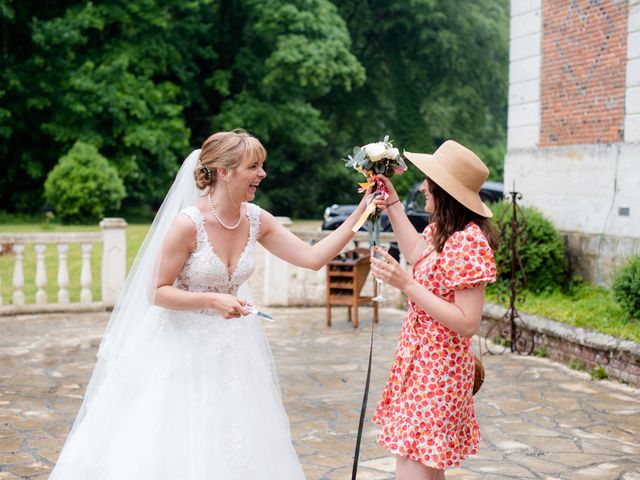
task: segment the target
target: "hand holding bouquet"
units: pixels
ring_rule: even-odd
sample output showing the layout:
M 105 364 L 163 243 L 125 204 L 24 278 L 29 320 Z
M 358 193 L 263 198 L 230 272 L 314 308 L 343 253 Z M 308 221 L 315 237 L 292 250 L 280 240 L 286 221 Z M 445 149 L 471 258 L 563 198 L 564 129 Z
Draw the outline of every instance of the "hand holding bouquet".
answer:
M 353 150 L 353 155 L 348 155 L 347 167 L 351 167 L 358 171 L 370 179 L 377 174 L 382 174 L 388 177 L 398 174 L 402 174 L 407 168 L 397 148 L 394 148 L 388 136 L 385 136 L 383 141 L 369 144 L 362 147 L 356 146 Z
M 405 172 L 407 168 L 405 163 L 400 154 L 398 149 L 394 148 L 388 136 L 385 136 L 383 141 L 369 144 L 362 147 L 356 146 L 353 151 L 353 155 L 348 155 L 347 167 L 351 167 L 363 174 L 367 178 L 367 182 L 359 183 L 360 187 L 360 192 L 366 191 L 370 187 L 375 187 L 367 209 L 353 228 L 354 233 L 358 230 L 370 215 L 373 221 L 377 220 L 378 215 L 373 198 L 380 195 L 384 199 L 388 198 L 389 193 L 383 182 L 375 177 L 381 174 L 389 178 L 396 174 L 401 174 Z

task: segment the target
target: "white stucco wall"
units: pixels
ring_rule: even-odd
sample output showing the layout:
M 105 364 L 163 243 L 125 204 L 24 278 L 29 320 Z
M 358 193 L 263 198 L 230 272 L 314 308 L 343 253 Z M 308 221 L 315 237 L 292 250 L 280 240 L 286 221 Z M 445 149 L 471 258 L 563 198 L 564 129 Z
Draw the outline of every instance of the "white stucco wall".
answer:
M 627 64 L 625 97 L 624 142 L 615 144 L 579 145 L 540 149 L 540 104 L 542 29 L 542 0 L 511 0 L 511 11 L 509 101 L 507 154 L 505 160 L 505 191 L 511 191 L 515 181 L 515 189 L 523 194 L 522 204 L 536 207 L 552 220 L 557 228 L 566 233 L 572 253 L 586 262 L 579 271 L 587 278 L 598 283 L 608 283 L 611 271 L 628 256 L 638 251 L 640 244 L 640 0 L 631 0 L 628 22 Z
M 509 85 L 508 136 L 507 143 L 509 149 L 533 148 L 539 144 L 540 121 L 540 80 L 542 36 L 541 25 L 541 0 L 511 0 Z
M 539 149 L 540 133 L 540 94 L 542 27 L 542 0 L 511 0 L 508 150 L 505 160 L 505 190 L 511 190 L 514 182 L 516 190 L 524 194 L 523 203 L 537 207 L 551 219 L 559 229 L 599 235 L 608 235 L 640 238 L 640 0 L 631 0 L 628 22 L 627 65 L 625 105 L 625 142 L 620 144 L 580 145 Z M 628 216 L 621 215 L 620 209 L 628 209 Z
M 640 0 L 635 0 L 631 1 L 628 23 L 627 60 L 626 91 L 625 102 L 625 141 L 631 143 L 636 142 L 640 142 Z
M 514 182 L 516 190 L 523 194 L 523 204 L 535 206 L 551 219 L 559 230 L 578 231 L 591 234 L 631 237 L 640 237 L 640 143 L 634 144 L 625 143 L 609 145 L 582 145 L 555 148 L 510 150 L 505 160 L 505 187 L 511 189 Z M 628 209 L 629 216 L 620 215 L 624 208 Z

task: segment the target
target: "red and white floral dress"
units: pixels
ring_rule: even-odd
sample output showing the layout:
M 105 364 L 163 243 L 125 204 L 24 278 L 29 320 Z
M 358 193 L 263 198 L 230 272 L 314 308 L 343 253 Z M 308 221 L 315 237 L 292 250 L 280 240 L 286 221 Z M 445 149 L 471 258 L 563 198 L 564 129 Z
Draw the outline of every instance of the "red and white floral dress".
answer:
M 394 362 L 380 402 L 372 420 L 380 426 L 377 442 L 395 455 L 414 460 L 432 468 L 442 469 L 458 466 L 468 455 L 477 453 L 480 437 L 480 432 L 476 420 L 472 396 L 474 373 L 474 362 L 470 339 L 463 337 L 442 325 L 409 299 L 409 309 L 403 323 Z M 446 242 L 441 254 L 429 247 L 414 265 L 413 277 L 436 295 L 450 302 L 454 301 L 455 291 L 495 281 L 496 270 L 493 253 L 481 229 L 473 221 L 462 230 L 454 233 Z M 432 233 L 430 224 L 424 231 L 423 236 L 431 244 Z

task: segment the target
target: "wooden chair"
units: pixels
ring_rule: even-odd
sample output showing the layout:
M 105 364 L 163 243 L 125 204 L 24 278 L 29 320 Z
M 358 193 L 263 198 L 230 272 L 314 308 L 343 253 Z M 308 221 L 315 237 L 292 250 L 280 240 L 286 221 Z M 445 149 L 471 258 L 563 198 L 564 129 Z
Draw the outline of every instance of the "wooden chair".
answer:
M 374 321 L 378 323 L 378 303 L 372 301 L 372 297 L 359 295 L 370 271 L 369 254 L 369 249 L 358 248 L 345 252 L 337 257 L 327 265 L 326 302 L 326 318 L 327 326 L 331 326 L 331 306 L 348 306 L 348 320 L 353 322 L 354 329 L 359 326 L 358 306 L 362 304 L 373 304 Z

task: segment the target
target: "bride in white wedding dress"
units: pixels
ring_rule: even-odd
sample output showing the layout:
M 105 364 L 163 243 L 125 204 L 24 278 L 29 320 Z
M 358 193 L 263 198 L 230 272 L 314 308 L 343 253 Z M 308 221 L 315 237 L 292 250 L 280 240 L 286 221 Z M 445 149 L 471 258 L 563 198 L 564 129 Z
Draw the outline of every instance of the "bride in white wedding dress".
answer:
M 289 427 L 268 343 L 259 318 L 249 314 L 248 292 L 243 285 L 254 271 L 256 241 L 285 261 L 316 270 L 333 258 L 352 237 L 351 228 L 366 206 L 363 200 L 354 214 L 336 231 L 311 247 L 283 227 L 272 215 L 250 202 L 266 174 L 262 167 L 267 154 L 258 140 L 242 130 L 215 133 L 186 159 L 137 256 L 120 299 L 113 312 L 98 353 L 98 359 L 81 408 L 50 479 L 59 480 L 290 480 L 305 478 L 290 438 Z

